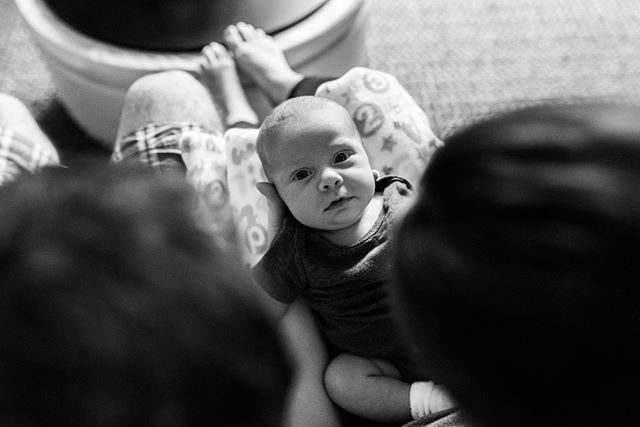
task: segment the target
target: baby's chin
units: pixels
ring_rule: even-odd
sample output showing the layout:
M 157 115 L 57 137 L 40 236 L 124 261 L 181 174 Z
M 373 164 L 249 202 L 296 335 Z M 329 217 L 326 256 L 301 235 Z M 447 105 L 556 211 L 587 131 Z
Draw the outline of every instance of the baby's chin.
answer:
M 359 223 L 359 217 L 357 218 L 349 218 L 342 221 L 337 221 L 329 223 L 317 224 L 314 226 L 307 226 L 319 231 L 326 234 L 339 233 L 348 233 L 356 228 Z

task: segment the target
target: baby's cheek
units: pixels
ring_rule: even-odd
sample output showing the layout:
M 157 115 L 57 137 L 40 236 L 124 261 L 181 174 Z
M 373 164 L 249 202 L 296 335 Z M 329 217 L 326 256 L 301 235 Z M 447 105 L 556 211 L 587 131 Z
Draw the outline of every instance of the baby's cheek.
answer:
M 309 226 L 309 222 L 312 221 L 319 215 L 318 210 L 319 210 L 317 197 L 310 195 L 305 192 L 294 195 L 288 196 L 285 202 L 289 210 L 298 221 Z
M 279 194 L 282 199 L 284 203 L 289 209 L 292 213 L 295 209 L 296 201 L 300 196 L 300 194 L 296 195 L 295 192 L 279 190 Z
M 281 197 L 287 209 L 295 216 L 297 216 L 297 212 L 299 211 L 299 204 L 300 204 L 297 197 L 288 195 L 281 194 Z
M 356 193 L 362 197 L 364 197 L 369 194 L 372 195 L 375 191 L 375 178 L 372 171 L 363 171 L 352 177 L 347 181 L 345 183 L 350 191 Z

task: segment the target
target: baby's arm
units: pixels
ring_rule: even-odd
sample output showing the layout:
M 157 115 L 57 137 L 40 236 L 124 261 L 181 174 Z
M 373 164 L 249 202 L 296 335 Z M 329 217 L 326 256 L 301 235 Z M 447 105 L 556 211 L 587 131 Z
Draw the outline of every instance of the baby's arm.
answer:
M 302 299 L 298 298 L 287 309 L 280 323 L 280 327 L 293 359 L 295 367 L 295 377 L 286 403 L 285 426 L 335 427 L 341 425 L 336 408 L 328 397 L 323 384 L 323 375 L 329 361 L 326 348 L 309 309 Z
M 263 304 L 271 315 L 276 319 L 282 320 L 289 308 L 290 304 L 283 303 L 277 300 L 272 297 L 260 286 L 256 284 L 256 287 L 259 289 L 258 294 L 263 300 Z
M 454 407 L 453 402 L 442 388 L 430 382 L 418 382 L 411 384 L 405 382 L 401 379 L 400 372 L 390 362 L 379 359 L 360 357 L 352 354 L 344 353 L 335 358 L 328 366 L 324 376 L 325 387 L 333 402 L 349 412 L 364 418 L 378 422 L 395 423 L 404 423 L 420 417 Z

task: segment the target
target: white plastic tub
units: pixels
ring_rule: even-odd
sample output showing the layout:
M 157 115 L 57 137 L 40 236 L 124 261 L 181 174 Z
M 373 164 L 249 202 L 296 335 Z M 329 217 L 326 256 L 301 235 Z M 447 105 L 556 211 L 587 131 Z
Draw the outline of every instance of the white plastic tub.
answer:
M 73 119 L 91 136 L 110 146 L 114 141 L 125 92 L 134 81 L 145 74 L 174 69 L 180 69 L 193 72 L 197 69 L 198 54 L 146 51 L 120 47 L 90 38 L 78 32 L 59 19 L 42 0 L 15 0 L 18 8 L 40 48 L 57 88 L 57 94 Z M 274 36 L 293 68 L 308 75 L 338 75 L 355 66 L 367 64 L 365 37 L 368 9 L 366 0 L 329 0 L 304 20 Z M 268 108 L 265 100 L 255 88 L 247 87 L 251 102 L 260 114 L 264 114 Z

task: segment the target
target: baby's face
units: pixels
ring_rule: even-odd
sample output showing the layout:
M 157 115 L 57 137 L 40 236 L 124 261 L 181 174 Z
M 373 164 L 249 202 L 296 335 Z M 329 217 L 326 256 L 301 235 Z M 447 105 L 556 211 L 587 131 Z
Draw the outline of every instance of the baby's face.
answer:
M 375 178 L 359 136 L 346 112 L 333 108 L 326 108 L 312 113 L 306 123 L 296 125 L 296 129 L 282 129 L 270 155 L 270 177 L 280 196 L 295 218 L 304 225 L 321 230 L 339 230 L 353 225 L 360 220 L 365 209 L 372 199 L 375 191 Z

